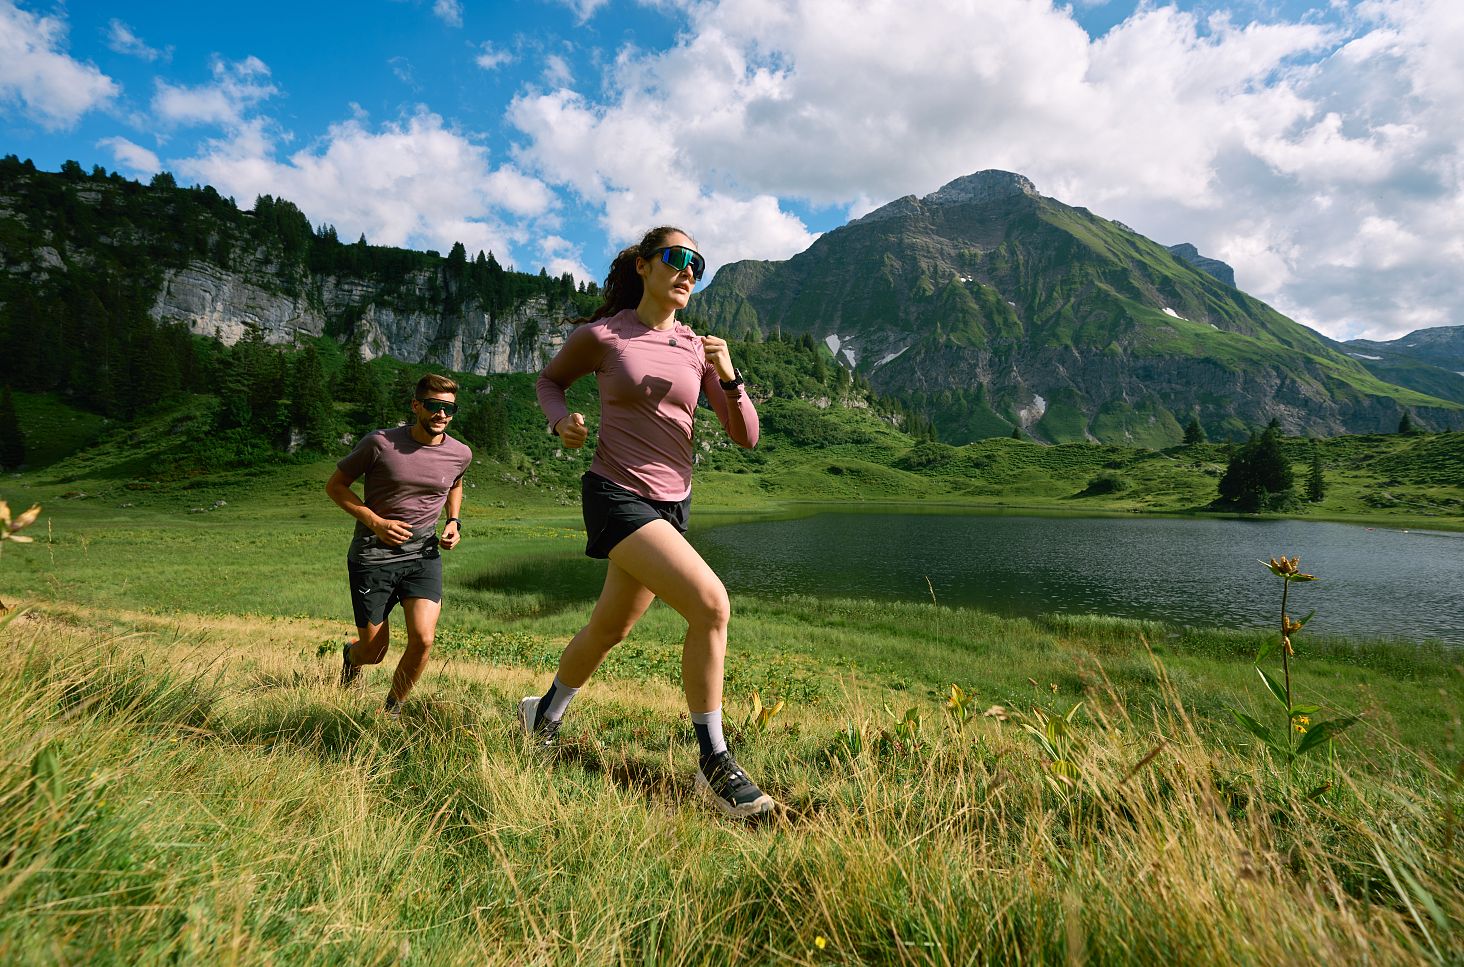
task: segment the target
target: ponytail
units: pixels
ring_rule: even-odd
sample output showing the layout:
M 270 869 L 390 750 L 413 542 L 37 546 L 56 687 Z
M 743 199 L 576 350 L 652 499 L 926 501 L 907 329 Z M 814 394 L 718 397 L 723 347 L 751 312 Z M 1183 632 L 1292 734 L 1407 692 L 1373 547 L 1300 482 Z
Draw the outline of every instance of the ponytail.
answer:
M 643 295 L 644 283 L 636 269 L 636 259 L 649 259 L 671 233 L 688 234 L 673 226 L 659 226 L 646 233 L 638 244 L 621 250 L 612 262 L 603 285 L 603 301 L 590 316 L 578 318 L 572 321 L 572 325 L 580 325 L 614 315 L 628 308 L 638 307 Z

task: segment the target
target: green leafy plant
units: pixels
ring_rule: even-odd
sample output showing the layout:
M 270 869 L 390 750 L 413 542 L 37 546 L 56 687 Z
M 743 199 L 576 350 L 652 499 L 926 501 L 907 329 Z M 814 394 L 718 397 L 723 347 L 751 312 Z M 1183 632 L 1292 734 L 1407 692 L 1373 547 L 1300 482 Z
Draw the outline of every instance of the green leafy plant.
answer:
M 957 732 L 963 731 L 965 724 L 974 715 L 972 705 L 975 700 L 975 696 L 953 683 L 950 688 L 950 693 L 945 704 L 945 708 Z
M 1044 778 L 1048 785 L 1060 794 L 1065 794 L 1075 787 L 1079 774 L 1075 759 L 1085 744 L 1073 727 L 1083 702 L 1077 702 L 1061 717 L 1039 707 L 1032 710 L 1032 722 L 1023 722 L 1022 727 L 1035 741 L 1043 753 Z
M 853 721 L 846 723 L 845 728 L 836 734 L 834 750 L 835 755 L 842 756 L 851 762 L 856 759 L 862 754 L 865 747 L 864 729 Z
M 1237 722 L 1286 763 L 1289 773 L 1297 758 L 1327 746 L 1333 739 L 1359 720 L 1359 716 L 1347 716 L 1313 723 L 1312 718 L 1320 709 L 1319 705 L 1298 703 L 1293 699 L 1292 661 L 1295 656 L 1293 637 L 1301 631 L 1315 614 L 1314 610 L 1299 620 L 1292 619 L 1287 610 L 1291 584 L 1317 581 L 1316 575 L 1299 572 L 1300 557 L 1281 556 L 1261 563 L 1283 581 L 1279 635 L 1283 680 L 1278 682 L 1262 665 L 1278 642 L 1268 641 L 1255 657 L 1255 667 L 1268 692 L 1284 708 L 1285 725 L 1279 737 L 1256 719 L 1236 709 L 1229 710 Z
M 877 749 L 881 754 L 910 756 L 916 754 L 923 748 L 922 727 L 923 716 L 918 708 L 909 708 L 902 716 L 898 716 L 886 706 L 885 710 L 894 723 L 891 729 L 881 729 L 877 742 Z
M 755 690 L 752 696 L 752 708 L 742 723 L 743 731 L 754 734 L 761 734 L 767 731 L 773 718 L 780 714 L 784 708 L 785 704 L 782 700 L 771 706 L 764 706 L 759 693 Z

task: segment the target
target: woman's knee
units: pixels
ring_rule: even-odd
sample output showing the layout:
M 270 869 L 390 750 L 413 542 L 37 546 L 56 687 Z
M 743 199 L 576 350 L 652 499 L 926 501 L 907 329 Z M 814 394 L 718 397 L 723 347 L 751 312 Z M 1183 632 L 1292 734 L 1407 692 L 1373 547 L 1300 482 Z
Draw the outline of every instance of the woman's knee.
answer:
M 709 585 L 700 589 L 691 614 L 684 615 L 691 624 L 715 628 L 725 628 L 730 621 L 731 611 L 730 601 L 724 586 L 718 581 L 714 585 Z

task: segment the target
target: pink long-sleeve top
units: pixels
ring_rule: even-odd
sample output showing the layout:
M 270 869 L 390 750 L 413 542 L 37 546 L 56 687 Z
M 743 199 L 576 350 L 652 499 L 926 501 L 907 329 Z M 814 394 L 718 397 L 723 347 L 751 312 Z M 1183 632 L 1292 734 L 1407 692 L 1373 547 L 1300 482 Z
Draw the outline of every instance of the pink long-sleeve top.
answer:
M 641 496 L 660 501 L 680 501 L 690 493 L 693 462 L 692 433 L 694 412 L 699 394 L 704 394 L 731 439 L 743 448 L 754 448 L 760 435 L 756 410 L 741 385 L 724 391 L 714 366 L 705 359 L 701 338 L 679 321 L 668 331 L 646 328 L 633 308 L 578 327 L 541 374 L 536 385 L 538 401 L 552 428 L 569 413 L 564 392 L 578 379 L 594 371 L 600 394 L 600 422 L 597 445 L 590 470 Z

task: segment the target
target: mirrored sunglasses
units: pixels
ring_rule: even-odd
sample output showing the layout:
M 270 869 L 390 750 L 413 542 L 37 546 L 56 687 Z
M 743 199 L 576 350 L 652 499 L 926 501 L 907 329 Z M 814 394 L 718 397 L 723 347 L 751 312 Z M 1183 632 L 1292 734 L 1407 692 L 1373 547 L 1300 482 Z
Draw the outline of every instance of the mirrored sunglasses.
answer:
M 662 261 L 679 273 L 690 265 L 695 281 L 701 281 L 705 268 L 705 260 L 701 254 L 689 248 L 680 245 L 663 247 L 655 251 L 660 254 Z
M 454 416 L 458 411 L 458 403 L 428 398 L 417 398 L 417 402 L 422 405 L 425 409 L 432 413 L 445 413 L 449 416 Z

